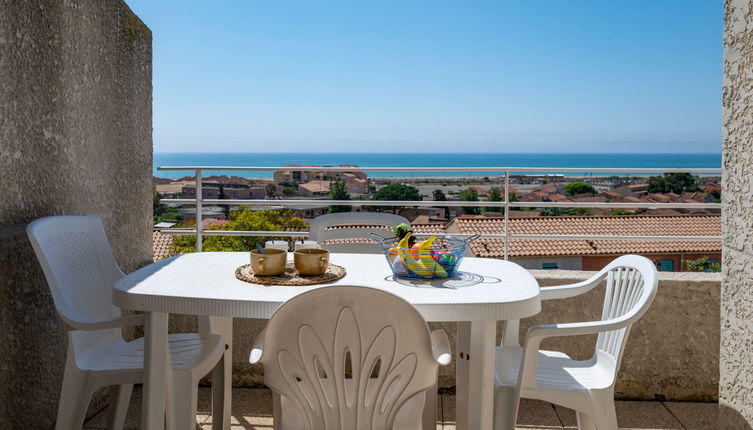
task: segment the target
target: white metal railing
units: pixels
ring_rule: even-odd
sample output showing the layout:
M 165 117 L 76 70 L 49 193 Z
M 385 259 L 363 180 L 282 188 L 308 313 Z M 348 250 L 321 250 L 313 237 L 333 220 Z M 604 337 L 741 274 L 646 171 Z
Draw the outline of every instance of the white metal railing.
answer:
M 646 202 L 636 203 L 614 202 L 522 202 L 509 200 L 510 179 L 511 173 L 544 173 L 567 172 L 600 173 L 671 173 L 676 172 L 716 174 L 721 176 L 721 169 L 717 168 L 553 168 L 531 167 L 324 167 L 302 166 L 252 167 L 230 166 L 164 166 L 157 169 L 163 171 L 191 170 L 195 172 L 196 199 L 161 199 L 161 203 L 192 205 L 196 206 L 196 228 L 163 230 L 172 235 L 196 235 L 196 251 L 201 253 L 203 236 L 207 235 L 226 236 L 257 236 L 302 237 L 308 236 L 308 231 L 247 231 L 205 230 L 202 225 L 203 204 L 286 207 L 293 206 L 301 207 L 326 205 L 331 206 L 398 206 L 425 207 L 430 206 L 453 207 L 504 207 L 504 234 L 481 234 L 482 238 L 504 238 L 504 258 L 508 260 L 510 239 L 581 239 L 585 240 L 614 239 L 647 241 L 656 240 L 681 241 L 721 241 L 721 236 L 636 236 L 614 235 L 557 235 L 513 234 L 509 232 L 509 209 L 519 207 L 603 208 L 686 209 L 721 209 L 720 203 L 658 203 Z M 354 200 L 282 199 L 204 199 L 202 189 L 202 171 L 220 171 L 307 171 L 330 172 L 366 171 L 377 172 L 494 172 L 504 174 L 504 200 L 499 202 L 479 201 L 435 201 L 431 200 L 413 201 Z M 451 234 L 460 237 L 471 235 Z

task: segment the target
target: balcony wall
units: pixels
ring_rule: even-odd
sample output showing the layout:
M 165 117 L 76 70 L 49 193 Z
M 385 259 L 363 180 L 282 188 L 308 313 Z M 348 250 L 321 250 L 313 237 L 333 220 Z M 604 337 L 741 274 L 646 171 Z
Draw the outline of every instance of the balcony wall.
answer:
M 723 247 L 723 269 L 720 358 L 720 428 L 753 429 L 753 313 L 753 212 L 750 205 L 753 200 L 753 162 L 753 149 L 750 144 L 753 140 L 753 0 L 725 0 L 724 59 L 724 73 L 722 93 L 723 179 L 722 211 Z
M 640 322 L 634 325 L 629 338 L 616 389 L 617 398 L 651 400 L 655 399 L 713 401 L 717 399 L 719 372 L 719 337 L 720 273 L 660 273 L 660 288 L 652 307 Z M 600 317 L 604 288 L 598 288 L 582 296 L 564 300 L 544 302 L 540 314 L 521 323 L 522 334 L 532 324 L 593 320 Z M 234 326 L 234 384 L 241 386 L 257 386 L 263 383 L 262 368 L 248 364 L 248 356 L 253 340 L 266 323 L 266 320 L 236 319 Z M 595 336 L 576 337 L 544 342 L 543 347 L 561 350 L 577 357 L 588 358 L 593 351 Z M 542 286 L 561 285 L 585 280 L 595 272 L 532 270 Z M 195 318 L 173 317 L 173 330 L 195 330 Z M 454 386 L 454 364 L 440 369 L 440 386 Z M 456 327 L 452 322 L 431 325 L 446 328 L 454 346 Z
M 0 352 L 0 413 L 5 428 L 53 428 L 66 353 L 66 336 L 63 324 L 56 314 L 48 289 L 24 232 L 27 224 L 38 217 L 67 214 L 102 215 L 117 260 L 127 272 L 151 260 L 152 137 L 151 32 L 121 0 L 46 0 L 30 1 L 0 0 L 0 197 Z

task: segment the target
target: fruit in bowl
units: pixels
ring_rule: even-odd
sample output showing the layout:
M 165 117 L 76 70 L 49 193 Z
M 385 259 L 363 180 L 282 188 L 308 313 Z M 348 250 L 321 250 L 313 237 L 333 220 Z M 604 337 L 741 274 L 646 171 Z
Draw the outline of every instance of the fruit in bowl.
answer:
M 397 247 L 399 260 L 406 266 L 406 268 L 415 274 L 424 278 L 444 278 L 449 276 L 444 267 L 435 260 L 432 255 L 431 245 L 436 238 L 433 236 L 421 242 L 417 242 L 412 248 L 409 244 L 412 235 L 409 231 L 400 241 Z

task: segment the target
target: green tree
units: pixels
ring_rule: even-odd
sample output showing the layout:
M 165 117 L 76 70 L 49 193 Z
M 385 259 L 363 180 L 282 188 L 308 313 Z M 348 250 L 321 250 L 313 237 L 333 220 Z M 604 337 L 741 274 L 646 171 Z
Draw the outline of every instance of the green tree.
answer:
M 498 187 L 491 187 L 489 190 L 486 201 L 493 202 L 499 202 L 503 201 L 503 197 L 502 193 Z M 501 207 L 488 207 L 485 209 L 489 212 L 503 212 L 505 208 Z
M 648 179 L 648 191 L 651 193 L 671 193 L 680 194 L 684 192 L 689 192 L 698 191 L 697 178 L 689 173 L 685 172 L 677 172 L 673 173 L 666 173 L 662 176 L 653 176 Z
M 478 193 L 475 188 L 468 188 L 463 190 L 460 194 L 460 201 L 479 201 Z M 479 214 L 479 207 L 472 207 L 462 207 L 465 214 Z
M 564 190 L 568 196 L 588 193 L 592 194 L 596 194 L 595 188 L 591 185 L 584 182 L 574 182 L 565 186 Z
M 441 189 L 437 189 L 432 192 L 432 199 L 435 201 L 447 201 L 446 197 L 444 193 Z
M 698 259 L 686 261 L 686 267 L 688 271 L 693 272 L 721 272 L 721 265 L 716 259 L 712 259 L 708 256 L 704 256 Z
M 295 217 L 293 211 L 285 209 L 251 211 L 247 206 L 230 212 L 227 224 L 209 227 L 209 230 L 281 231 L 304 231 L 308 228 L 306 224 L 301 218 Z M 262 245 L 268 240 L 285 240 L 290 238 L 247 236 L 203 236 L 203 251 L 249 251 L 256 248 L 257 243 Z M 171 251 L 177 253 L 187 253 L 195 251 L 195 236 L 176 236 L 171 247 Z
M 541 211 L 539 215 L 542 216 L 589 216 L 588 208 L 580 208 L 564 209 L 557 207 L 553 207 Z
M 372 200 L 395 201 L 421 201 L 422 197 L 418 190 L 413 186 L 397 183 L 392 183 L 383 187 L 376 191 L 372 197 Z M 393 205 L 392 210 L 393 213 L 397 213 L 397 207 Z
M 721 200 L 721 191 L 716 189 L 712 189 L 708 191 L 708 194 L 714 197 L 716 203 L 719 203 Z
M 277 192 L 277 185 L 270 183 L 265 188 L 265 196 L 268 198 L 272 198 L 276 196 Z
M 351 198 L 346 185 L 342 179 L 338 178 L 332 184 L 329 196 L 331 200 L 350 200 Z M 342 206 L 338 205 L 336 206 L 330 206 L 328 209 L 328 213 L 346 212 L 350 212 L 353 208 L 350 206 Z

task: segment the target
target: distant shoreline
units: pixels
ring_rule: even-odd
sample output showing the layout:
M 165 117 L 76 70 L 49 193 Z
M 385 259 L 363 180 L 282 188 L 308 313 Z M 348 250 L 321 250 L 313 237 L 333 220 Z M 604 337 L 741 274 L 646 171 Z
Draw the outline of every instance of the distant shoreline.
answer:
M 625 168 L 652 168 L 673 169 L 698 168 L 721 169 L 721 154 L 715 153 L 660 154 L 616 153 L 603 154 L 583 153 L 430 153 L 423 154 L 395 153 L 267 153 L 263 154 L 245 153 L 154 153 L 153 175 L 162 178 L 177 178 L 194 175 L 194 171 L 157 171 L 157 166 L 207 166 L 218 167 L 217 171 L 204 171 L 205 176 L 219 175 L 236 176 L 259 180 L 268 180 L 272 178 L 272 171 L 243 171 L 223 170 L 221 166 L 240 166 L 281 167 L 285 165 L 337 166 L 343 164 L 351 164 L 363 167 L 396 167 L 439 168 L 446 167 L 521 168 L 532 167 L 552 169 L 546 173 L 557 174 L 557 168 L 583 169 L 583 171 L 562 172 L 562 176 L 569 177 L 650 176 L 652 173 L 627 173 L 618 171 Z M 366 171 L 369 178 L 389 178 L 395 180 L 448 180 L 461 177 L 500 177 L 500 170 L 485 172 L 470 172 L 466 171 L 450 172 L 440 170 L 431 173 L 418 171 L 412 174 L 406 172 Z M 617 169 L 613 172 L 596 172 L 590 175 L 584 172 L 591 168 Z M 531 172 L 516 172 L 521 175 L 539 173 Z

